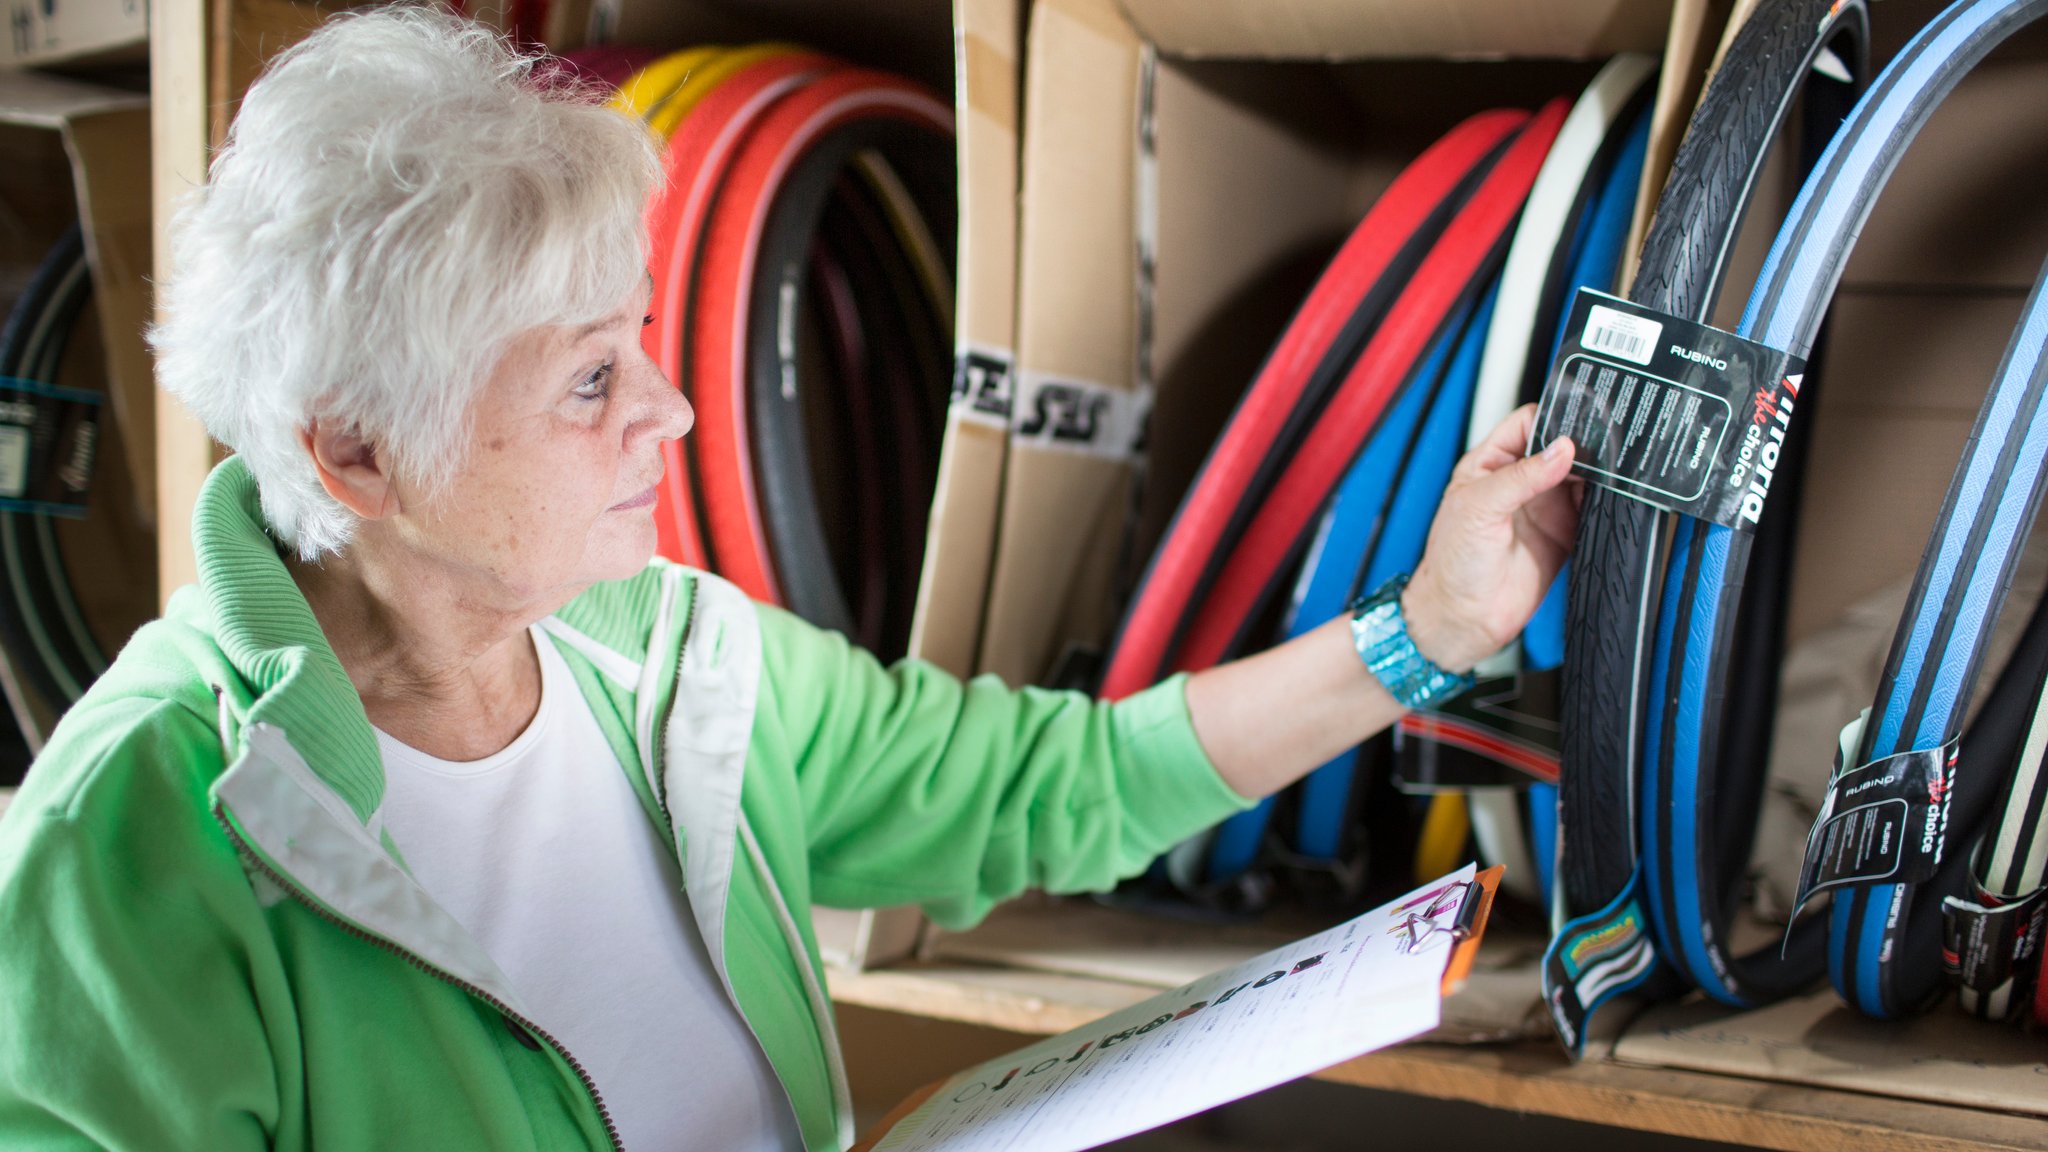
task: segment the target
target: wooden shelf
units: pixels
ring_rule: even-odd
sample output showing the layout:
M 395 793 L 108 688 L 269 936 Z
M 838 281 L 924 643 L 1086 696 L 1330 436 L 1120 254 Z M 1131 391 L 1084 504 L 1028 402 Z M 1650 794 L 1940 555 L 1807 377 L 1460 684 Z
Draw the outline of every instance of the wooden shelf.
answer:
M 1599 1060 L 1572 1065 L 1548 1043 L 1525 1042 L 1506 1046 L 1408 1045 L 1331 1067 L 1316 1078 L 1339 1083 L 1645 1131 L 1799 1152 L 1964 1152 L 1968 1150 L 2048 1149 L 2048 1120 L 1869 1095 L 1716 1075 L 1634 1067 Z M 1055 1034 L 1151 996 L 1157 989 L 1133 983 L 957 962 L 935 962 L 862 973 L 830 972 L 831 996 L 843 1003 L 1030 1034 Z

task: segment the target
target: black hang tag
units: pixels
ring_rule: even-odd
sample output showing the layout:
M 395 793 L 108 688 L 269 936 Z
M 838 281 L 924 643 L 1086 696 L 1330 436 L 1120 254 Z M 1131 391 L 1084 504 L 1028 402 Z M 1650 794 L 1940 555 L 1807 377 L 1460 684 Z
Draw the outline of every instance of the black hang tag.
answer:
M 1574 471 L 1586 479 L 1657 507 L 1740 530 L 1754 531 L 1769 490 L 1803 377 L 1805 360 L 1726 332 L 1581 287 L 1576 297 L 1541 399 L 1531 452 L 1564 435 L 1576 445 Z
M 2016 1006 L 2025 1002 L 2037 967 L 2032 961 L 2039 953 L 2044 930 L 2048 925 L 2048 890 L 2039 889 L 2022 899 L 2004 904 L 1980 892 L 1970 900 L 1952 896 L 1945 898 L 1943 912 L 1944 925 L 1943 966 L 1954 984 L 1988 994 L 2012 983 L 2017 993 L 2009 999 Z
M 1555 669 L 1484 679 L 1439 709 L 1407 713 L 1395 729 L 1394 786 L 1412 794 L 1430 794 L 1449 789 L 1525 787 L 1534 782 L 1557 783 L 1559 771 L 1559 671 Z
M 1959 739 L 1942 747 L 1904 752 L 1835 776 L 1808 838 L 1795 910 L 1823 891 L 1854 884 L 1910 884 L 1933 878 L 1942 859 Z
M 0 375 L 0 509 L 77 518 L 85 516 L 98 441 L 100 412 L 103 401 L 101 394 Z

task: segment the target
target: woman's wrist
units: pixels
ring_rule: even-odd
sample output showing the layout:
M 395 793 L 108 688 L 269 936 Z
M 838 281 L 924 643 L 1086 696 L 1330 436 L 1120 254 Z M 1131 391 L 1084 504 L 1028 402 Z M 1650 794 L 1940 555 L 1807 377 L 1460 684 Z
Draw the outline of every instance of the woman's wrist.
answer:
M 1419 568 L 1401 595 L 1401 610 L 1410 638 L 1421 655 L 1446 672 L 1464 675 L 1499 647 L 1473 626 L 1471 613 L 1460 611 L 1448 603 L 1425 568 Z

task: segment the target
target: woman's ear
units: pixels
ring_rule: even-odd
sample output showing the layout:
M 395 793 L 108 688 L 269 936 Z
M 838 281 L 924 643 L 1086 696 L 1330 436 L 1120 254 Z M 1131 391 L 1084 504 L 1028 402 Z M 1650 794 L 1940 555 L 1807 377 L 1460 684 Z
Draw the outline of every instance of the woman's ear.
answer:
M 316 417 L 299 430 L 300 441 L 313 463 L 323 489 L 339 503 L 364 520 L 381 520 L 401 511 L 396 489 L 385 459 L 377 446 L 361 436 L 355 428 L 337 429 Z

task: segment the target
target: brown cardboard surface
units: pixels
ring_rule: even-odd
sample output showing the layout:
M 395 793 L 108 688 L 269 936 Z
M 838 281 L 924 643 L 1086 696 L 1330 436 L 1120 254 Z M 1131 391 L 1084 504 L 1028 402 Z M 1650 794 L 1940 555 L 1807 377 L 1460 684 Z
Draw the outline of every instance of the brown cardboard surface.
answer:
M 2024 301 L 2018 293 L 1978 295 L 1946 293 L 1876 293 L 1851 290 L 1837 296 L 1816 398 L 1802 416 L 1818 419 L 1807 475 L 1787 637 L 1792 642 L 1835 619 L 1846 606 L 1913 573 L 1957 461 Z
M 1667 5 L 1636 0 L 1442 0 L 1419 4 L 1407 0 L 1122 0 L 1135 26 L 1164 52 L 1194 56 L 1333 59 L 1403 57 L 1522 57 L 1597 58 L 1623 51 L 1656 51 L 1664 40 L 1669 12 Z
M 1983 64 L 1942 104 L 1912 144 L 1878 200 L 1844 276 L 1844 285 L 1898 285 L 1996 287 L 2024 293 L 2034 282 L 2048 253 L 2048 211 L 2044 211 L 2039 190 L 2048 186 L 2048 132 L 2041 131 L 2041 109 L 2048 106 L 2048 54 L 2028 56 L 2033 43 L 2012 44 Z M 1872 19 L 1892 22 L 1895 13 L 1881 6 Z
M 1656 1008 L 1633 1023 L 1619 1040 L 1613 1057 L 1620 1062 L 1686 1069 L 2048 1116 L 2048 1052 L 2038 1038 L 1964 1017 L 1948 1005 L 1910 1022 L 1870 1021 L 1839 1003 L 1831 991 L 1820 991 L 1767 1008 L 1737 1014 L 1717 1005 L 1697 1003 Z
M 1652 111 L 1651 133 L 1628 241 L 1625 246 L 1618 283 L 1626 285 L 1632 282 L 1641 248 L 1662 189 L 1705 84 L 1709 63 L 1722 29 L 1728 26 L 1732 0 L 1676 0 L 1671 16 Z
M 1028 421 L 1024 389 L 1062 382 L 1119 396 L 1130 394 L 1136 351 L 1133 179 L 1140 45 L 1108 0 L 1039 0 L 1032 7 L 1027 55 L 1018 257 L 1016 374 L 1020 393 L 1012 428 Z M 1078 604 L 1094 609 L 1096 632 L 1108 615 L 1106 586 L 1076 592 L 1086 557 L 1116 542 L 1093 534 L 1108 507 L 1119 500 L 1131 473 L 1127 459 L 1085 453 L 1012 435 L 978 666 L 1018 685 L 1039 679 L 1057 654 L 1062 608 Z
M 95 302 L 103 332 L 111 411 L 119 432 L 131 481 L 117 497 L 131 502 L 141 524 L 154 525 L 156 514 L 153 363 L 142 335 L 150 316 L 149 276 L 153 251 L 148 180 L 139 178 L 149 166 L 149 117 L 145 107 L 131 107 L 70 119 L 66 131 L 95 288 Z
M 108 57 L 120 53 L 139 55 L 149 36 L 149 6 L 140 0 L 43 0 L 39 3 L 10 5 L 7 13 L 8 35 L 0 39 L 0 68 L 12 68 Z
M 956 286 L 956 389 L 947 422 L 910 641 L 909 652 L 963 677 L 976 670 L 1007 452 L 1007 408 L 1010 392 L 1009 369 L 1014 360 L 1017 209 L 1018 0 L 961 0 L 957 7 L 955 100 L 958 130 L 960 221 Z

